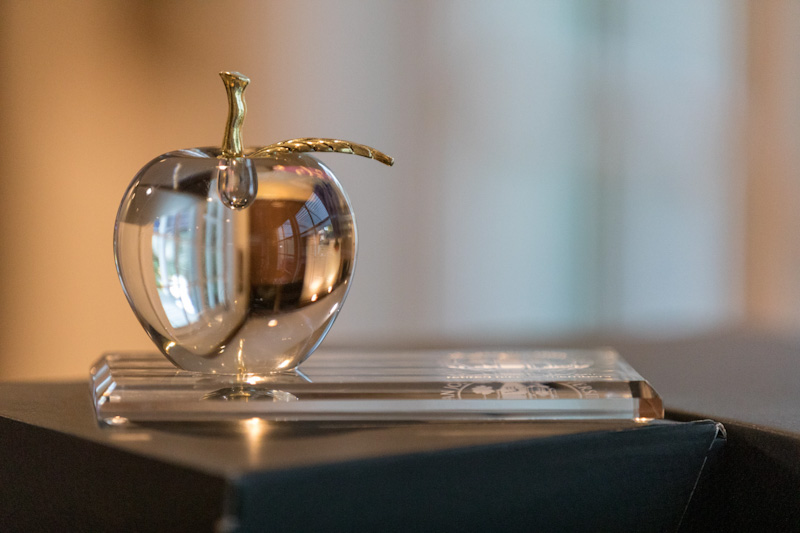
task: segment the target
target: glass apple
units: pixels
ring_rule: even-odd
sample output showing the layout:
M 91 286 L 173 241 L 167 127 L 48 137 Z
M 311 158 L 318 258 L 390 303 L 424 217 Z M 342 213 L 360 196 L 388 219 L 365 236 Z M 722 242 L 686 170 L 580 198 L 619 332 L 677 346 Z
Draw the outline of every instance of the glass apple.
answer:
M 258 148 L 242 149 L 241 127 L 245 111 L 243 91 L 250 80 L 238 73 L 220 73 L 228 91 L 230 113 L 221 148 L 199 148 L 169 152 L 151 161 L 137 175 L 125 193 L 116 220 L 114 244 L 117 271 L 128 301 L 148 335 L 167 358 L 182 369 L 213 374 L 261 374 L 292 371 L 316 349 L 339 314 L 352 280 L 356 258 L 357 236 L 352 209 L 343 188 L 328 168 L 306 152 L 333 151 L 366 156 L 391 165 L 393 159 L 365 146 L 334 139 L 296 139 Z

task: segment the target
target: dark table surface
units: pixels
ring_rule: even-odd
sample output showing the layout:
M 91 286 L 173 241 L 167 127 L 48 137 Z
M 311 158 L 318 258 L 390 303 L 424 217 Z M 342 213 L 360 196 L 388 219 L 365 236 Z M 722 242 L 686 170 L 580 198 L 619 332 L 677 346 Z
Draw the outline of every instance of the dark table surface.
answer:
M 555 345 L 562 348 L 611 346 L 649 380 L 665 401 L 668 417 L 678 420 L 710 418 L 723 422 L 728 429 L 728 443 L 724 468 L 708 483 L 716 488 L 699 496 L 708 512 L 700 512 L 697 524 L 719 523 L 800 527 L 800 413 L 795 407 L 800 404 L 800 341 L 744 330 L 713 333 L 680 340 L 651 341 L 617 337 L 573 339 Z M 0 383 L 0 421 L 39 429 L 78 438 L 108 448 L 221 479 L 254 470 L 275 470 L 364 459 L 519 441 L 544 436 L 633 427 L 634 422 L 521 422 L 392 424 L 318 423 L 213 424 L 158 424 L 134 426 L 120 430 L 98 427 L 91 406 L 88 380 L 68 383 Z M 779 515 L 774 512 L 775 507 L 785 509 Z
M 318 463 L 510 441 L 554 434 L 625 427 L 632 425 L 624 422 L 525 423 L 521 422 L 393 424 L 323 423 L 272 423 L 255 426 L 157 424 L 134 427 L 124 431 L 111 431 L 98 427 L 93 417 L 87 373 L 87 382 L 49 383 L 0 383 L 0 416 L 71 434 L 120 448 L 221 474 L 257 468 L 268 469 Z M 557 345 L 564 347 L 613 346 L 644 376 L 650 381 L 663 398 L 670 417 L 680 419 L 710 418 L 732 424 L 800 438 L 800 411 L 793 406 L 800 405 L 800 342 L 751 331 L 728 331 L 678 340 L 651 341 L 606 337 L 568 340 Z

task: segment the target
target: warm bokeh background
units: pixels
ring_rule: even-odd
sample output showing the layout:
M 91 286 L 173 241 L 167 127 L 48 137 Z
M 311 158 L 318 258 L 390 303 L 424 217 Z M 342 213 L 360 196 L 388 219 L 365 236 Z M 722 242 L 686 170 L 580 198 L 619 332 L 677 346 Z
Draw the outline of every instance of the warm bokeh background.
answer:
M 359 220 L 360 250 L 355 286 L 326 344 L 339 346 L 519 344 L 602 330 L 664 337 L 746 324 L 800 333 L 800 79 L 800 3 L 789 1 L 475 1 L 111 2 L 88 0 L 80 2 L 10 1 L 0 2 L 0 138 L 5 156 L 0 172 L 2 258 L 0 282 L 0 379 L 85 378 L 90 363 L 106 350 L 152 348 L 129 308 L 117 281 L 110 245 L 118 201 L 132 177 L 149 159 L 171 149 L 220 143 L 227 110 L 219 70 L 240 70 L 254 80 L 247 92 L 246 144 L 264 144 L 301 135 L 337 137 L 373 145 L 398 159 L 392 170 L 362 159 L 338 155 L 325 157 L 350 194 Z

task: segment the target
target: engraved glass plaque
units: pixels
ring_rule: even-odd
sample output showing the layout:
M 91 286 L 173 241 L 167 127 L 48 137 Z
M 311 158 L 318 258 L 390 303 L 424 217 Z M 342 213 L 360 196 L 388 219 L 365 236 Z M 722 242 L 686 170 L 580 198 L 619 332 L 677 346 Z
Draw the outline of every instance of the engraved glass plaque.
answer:
M 375 352 L 339 351 L 319 351 L 297 371 L 283 374 L 227 376 L 195 373 L 177 369 L 164 358 L 154 354 L 107 354 L 91 370 L 94 405 L 99 422 L 113 424 L 129 421 L 219 421 L 258 417 L 269 420 L 369 420 L 373 421 L 478 420 L 641 419 L 663 418 L 663 405 L 656 391 L 612 349 L 595 350 L 450 352 L 446 351 Z

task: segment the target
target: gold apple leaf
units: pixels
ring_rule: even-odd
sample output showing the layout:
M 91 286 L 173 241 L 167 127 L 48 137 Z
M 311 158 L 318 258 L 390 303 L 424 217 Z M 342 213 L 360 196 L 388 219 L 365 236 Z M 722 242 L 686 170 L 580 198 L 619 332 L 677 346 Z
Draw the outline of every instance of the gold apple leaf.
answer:
M 392 167 L 394 162 L 393 158 L 377 150 L 367 146 L 343 140 L 323 138 L 299 138 L 278 142 L 262 148 L 251 154 L 247 157 L 262 157 L 284 153 L 309 152 L 332 152 L 353 154 L 372 159 Z

